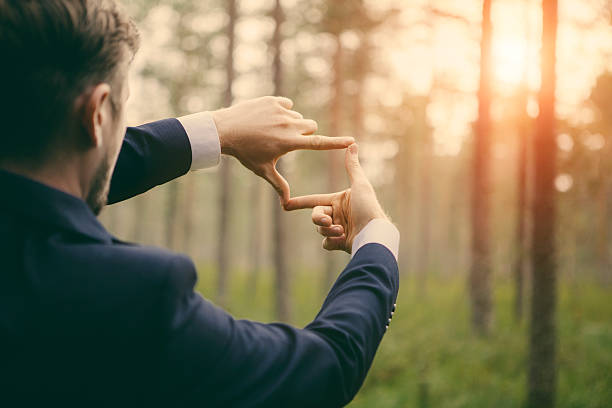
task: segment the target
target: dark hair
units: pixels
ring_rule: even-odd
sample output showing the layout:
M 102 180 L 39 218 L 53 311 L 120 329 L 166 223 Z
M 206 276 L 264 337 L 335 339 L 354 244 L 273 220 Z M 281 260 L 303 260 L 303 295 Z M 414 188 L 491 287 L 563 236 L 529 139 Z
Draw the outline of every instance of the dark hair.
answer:
M 112 83 L 119 64 L 126 56 L 126 49 L 134 54 L 138 48 L 139 40 L 138 33 L 133 23 L 113 0 L 0 0 L 0 88 L 0 160 L 40 160 L 59 141 L 61 129 L 72 116 L 74 101 L 89 87 L 104 82 Z M 113 87 L 111 102 L 116 110 L 117 90 Z

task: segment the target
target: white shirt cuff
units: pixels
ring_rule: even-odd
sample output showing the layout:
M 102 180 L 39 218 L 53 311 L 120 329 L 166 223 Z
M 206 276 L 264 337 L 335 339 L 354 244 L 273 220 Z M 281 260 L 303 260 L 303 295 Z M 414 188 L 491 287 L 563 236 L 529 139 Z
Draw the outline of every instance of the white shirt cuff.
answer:
M 212 116 L 209 112 L 202 112 L 178 118 L 186 132 L 191 145 L 192 155 L 191 171 L 215 166 L 219 164 L 221 152 L 220 142 L 218 132 Z
M 351 257 L 355 255 L 360 248 L 365 245 L 371 243 L 377 243 L 382 245 L 389 249 L 398 261 L 400 234 L 397 228 L 388 220 L 378 218 L 369 222 L 357 235 L 354 239 L 352 246 Z

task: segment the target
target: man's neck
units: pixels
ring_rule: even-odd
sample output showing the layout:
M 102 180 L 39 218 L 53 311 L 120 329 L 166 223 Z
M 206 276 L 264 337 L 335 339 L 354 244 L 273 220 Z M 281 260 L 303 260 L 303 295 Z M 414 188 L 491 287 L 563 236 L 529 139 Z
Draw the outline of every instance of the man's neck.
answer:
M 81 173 L 75 168 L 74 163 L 67 162 L 59 165 L 52 166 L 42 166 L 35 169 L 11 163 L 0 163 L 0 169 L 8 171 L 23 176 L 61 191 L 77 197 L 81 199 L 85 199 L 86 195 L 84 184 L 80 178 Z

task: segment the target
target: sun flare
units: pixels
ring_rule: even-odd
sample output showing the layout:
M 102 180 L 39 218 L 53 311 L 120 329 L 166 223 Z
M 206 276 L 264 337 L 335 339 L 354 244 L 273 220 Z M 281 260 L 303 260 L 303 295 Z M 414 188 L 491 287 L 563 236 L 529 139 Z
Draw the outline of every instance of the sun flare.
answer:
M 493 72 L 495 80 L 507 85 L 518 85 L 525 78 L 526 60 L 526 47 L 524 42 L 519 39 L 507 38 L 493 40 L 492 50 L 493 62 Z

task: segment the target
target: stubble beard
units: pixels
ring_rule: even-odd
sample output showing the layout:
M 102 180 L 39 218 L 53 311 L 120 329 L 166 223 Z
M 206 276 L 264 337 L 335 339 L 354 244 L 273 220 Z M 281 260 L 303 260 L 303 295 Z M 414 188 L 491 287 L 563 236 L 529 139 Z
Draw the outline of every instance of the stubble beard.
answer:
M 110 161 L 107 153 L 95 172 L 89 192 L 86 199 L 87 204 L 95 215 L 99 215 L 102 210 L 107 203 L 111 176 L 111 171 Z

